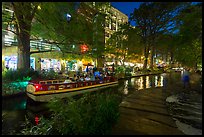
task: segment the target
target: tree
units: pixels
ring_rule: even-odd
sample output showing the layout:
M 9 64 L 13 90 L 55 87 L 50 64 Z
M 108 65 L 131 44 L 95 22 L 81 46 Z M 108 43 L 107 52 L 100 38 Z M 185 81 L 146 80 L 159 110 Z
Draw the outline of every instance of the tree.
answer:
M 18 42 L 18 59 L 17 68 L 20 69 L 24 69 L 26 70 L 30 68 L 30 40 L 31 24 L 35 15 L 36 11 L 37 13 L 37 8 L 39 4 L 40 3 L 34 2 L 13 2 L 9 3 L 5 2 L 3 4 L 4 6 L 7 5 L 11 7 L 14 12 L 13 13 L 11 20 L 7 22 L 11 22 L 11 24 L 6 24 L 9 25 L 13 25 L 14 29 L 8 30 L 16 34 Z
M 138 53 L 139 55 L 141 52 L 141 41 L 139 36 L 138 38 L 138 31 L 140 31 L 136 28 L 131 27 L 129 23 L 127 23 L 120 26 L 117 32 L 113 33 L 110 38 L 109 38 L 107 42 L 106 53 L 109 54 L 114 54 L 117 61 L 120 61 L 123 66 L 125 64 L 123 63 L 127 60 L 131 59 L 135 58 L 134 59 L 138 57 Z M 117 62 L 115 64 L 117 65 Z
M 163 34 L 171 32 L 173 30 L 175 22 L 175 18 L 183 7 L 185 7 L 185 3 L 186 5 L 188 3 L 176 2 L 178 3 L 172 2 L 145 2 L 140 5 L 139 9 L 135 9 L 133 13 L 131 15 L 131 20 L 135 21 L 137 25 L 141 28 L 141 36 L 143 40 L 144 46 L 144 54 L 145 58 L 144 63 L 144 69 L 148 68 L 147 67 L 147 63 L 149 54 L 151 51 L 150 64 L 150 68 L 153 68 L 153 58 L 155 51 L 155 43 L 160 35 Z
M 108 3 L 98 3 L 96 2 L 94 6 L 92 1 L 91 3 L 88 2 L 82 3 L 74 2 L 61 2 L 57 3 L 42 3 L 40 12 L 36 16 L 36 21 L 33 25 L 33 30 L 32 34 L 37 38 L 42 37 L 47 40 L 47 42 L 56 44 L 64 54 L 68 53 L 81 55 L 79 46 L 82 44 L 88 45 L 89 51 L 83 54 L 91 55 L 96 58 L 101 58 L 102 54 L 103 54 L 104 42 L 103 36 L 104 32 L 103 22 L 104 18 L 103 14 L 99 10 L 100 7 L 104 7 Z M 70 21 L 66 21 L 66 15 L 70 15 L 71 17 Z M 74 44 L 76 48 L 71 48 Z
M 88 21 L 87 21 L 86 17 L 78 13 L 82 10 L 83 10 L 77 2 L 62 2 L 52 3 L 46 2 L 41 4 L 41 9 L 36 16 L 36 20 L 33 24 L 32 35 L 36 37 L 37 39 L 42 38 L 49 43 L 53 43 L 57 45 L 60 49 L 62 52 L 67 53 L 75 52 L 79 54 L 80 53 L 80 49 L 78 45 L 86 43 L 88 45 L 92 45 L 92 37 L 93 33 L 92 29 L 93 25 Z M 73 45 L 77 46 L 75 51 L 71 51 Z M 69 20 L 67 20 L 67 16 L 71 16 Z
M 196 71 L 197 69 L 198 64 L 202 64 L 202 5 L 198 4 L 196 5 L 190 5 L 183 10 L 178 18 L 178 25 L 179 31 L 177 35 L 178 39 L 176 42 L 177 45 L 180 45 L 176 48 L 175 52 L 175 56 L 176 60 L 186 66 L 194 68 Z
M 82 44 L 87 43 L 85 44 L 93 45 L 93 25 L 92 20 L 95 15 L 93 14 L 88 17 L 82 16 L 79 14 L 79 6 L 86 10 L 87 7 L 84 8 L 84 4 L 81 4 L 77 2 L 51 3 L 46 3 L 24 2 L 13 2 L 11 3 L 4 3 L 6 4 L 10 4 L 14 12 L 14 17 L 13 21 L 15 22 L 15 32 L 13 32 L 17 35 L 18 43 L 18 68 L 29 69 L 30 67 L 30 55 L 32 52 L 30 54 L 30 35 L 32 39 L 39 39 L 43 38 L 46 42 L 55 44 L 65 53 L 70 51 L 70 47 L 74 44 Z M 101 7 L 102 3 L 96 5 L 97 8 Z M 67 20 L 67 16 L 71 16 L 71 20 Z M 89 18 L 91 21 L 89 24 Z M 87 12 L 86 11 L 85 16 Z

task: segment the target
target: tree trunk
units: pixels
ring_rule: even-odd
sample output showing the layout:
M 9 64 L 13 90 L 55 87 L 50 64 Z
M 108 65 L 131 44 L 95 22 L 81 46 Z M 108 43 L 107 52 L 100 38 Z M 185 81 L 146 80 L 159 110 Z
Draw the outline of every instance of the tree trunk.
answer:
M 169 60 L 168 51 L 166 54 L 166 55 L 166 65 L 168 61 L 169 63 Z
M 99 68 L 103 68 L 104 66 L 104 58 L 100 57 L 97 57 L 97 67 Z
M 195 62 L 194 69 L 196 72 L 197 70 L 197 62 Z
M 150 56 L 151 54 L 150 63 L 150 69 L 152 70 L 153 69 L 154 61 L 154 48 L 155 47 L 151 46 L 151 52 Z
M 19 36 L 18 41 L 19 45 L 18 46 L 18 59 L 17 68 L 20 69 L 24 69 L 26 70 L 30 68 L 30 36 L 29 34 L 22 31 L 21 30 Z
M 173 59 L 173 52 L 171 50 L 170 55 L 170 61 L 169 66 L 172 67 L 173 67 L 173 62 L 174 64 Z
M 29 2 L 25 3 L 26 2 L 22 2 L 16 3 L 18 2 L 13 2 L 11 3 L 14 11 L 14 14 L 16 18 L 16 31 L 18 42 L 18 53 L 17 68 L 19 69 L 23 69 L 25 70 L 30 69 L 30 34 L 32 22 L 32 18 L 33 19 L 38 6 Z
M 124 55 L 123 64 L 121 65 L 125 66 L 126 55 Z
M 147 47 L 145 47 L 144 50 L 144 62 L 143 69 L 147 69 L 147 64 L 149 52 L 149 48 Z

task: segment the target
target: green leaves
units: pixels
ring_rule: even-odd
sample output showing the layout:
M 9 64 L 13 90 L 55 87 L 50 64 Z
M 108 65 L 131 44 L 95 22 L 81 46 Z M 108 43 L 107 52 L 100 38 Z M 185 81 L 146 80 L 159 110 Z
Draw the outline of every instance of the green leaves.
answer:
M 181 13 L 178 19 L 182 23 L 178 25 L 178 26 L 180 30 L 177 36 L 178 38 L 177 37 L 178 40 L 174 42 L 178 45 L 176 52 L 175 50 L 175 56 L 177 60 L 187 66 L 191 67 L 195 67 L 196 70 L 197 66 L 197 65 L 202 63 L 202 37 L 201 39 L 202 31 L 202 7 L 198 5 L 190 5 L 184 9 Z
M 90 94 L 90 93 L 85 94 L 80 98 L 76 100 L 72 98 L 58 99 L 54 99 L 48 103 L 48 106 L 52 112 L 52 116 L 49 120 L 41 117 L 38 126 L 29 126 L 29 122 L 25 128 L 22 133 L 32 135 L 51 135 L 55 134 L 62 135 L 97 135 L 101 134 L 104 135 L 109 134 L 113 126 L 117 121 L 119 117 L 119 107 L 120 99 L 119 95 L 114 93 L 111 91 L 102 91 L 102 92 Z

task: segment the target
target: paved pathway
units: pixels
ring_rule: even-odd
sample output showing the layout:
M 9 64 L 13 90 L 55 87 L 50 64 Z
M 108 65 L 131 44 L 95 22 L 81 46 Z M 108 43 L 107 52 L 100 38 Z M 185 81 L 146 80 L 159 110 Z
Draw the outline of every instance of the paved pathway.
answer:
M 163 90 L 162 92 L 162 88 L 153 88 L 149 89 L 139 90 L 132 94 L 128 96 L 121 102 L 120 107 L 120 116 L 119 123 L 113 128 L 112 133 L 114 135 L 183 135 L 183 133 L 179 130 L 178 130 L 176 125 L 174 121 L 167 111 L 167 107 L 165 103 L 166 101 L 165 102 L 167 95 Z

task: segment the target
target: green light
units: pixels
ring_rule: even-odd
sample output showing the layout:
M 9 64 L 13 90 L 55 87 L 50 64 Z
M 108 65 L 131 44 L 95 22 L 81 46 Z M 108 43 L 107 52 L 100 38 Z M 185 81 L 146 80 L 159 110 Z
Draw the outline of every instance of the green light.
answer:
M 17 87 L 26 87 L 28 85 L 28 81 L 25 81 L 21 82 L 12 82 L 11 85 L 13 85 Z

